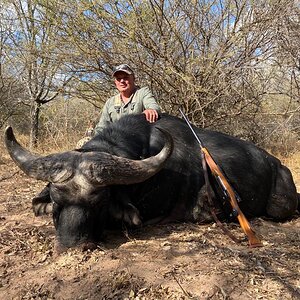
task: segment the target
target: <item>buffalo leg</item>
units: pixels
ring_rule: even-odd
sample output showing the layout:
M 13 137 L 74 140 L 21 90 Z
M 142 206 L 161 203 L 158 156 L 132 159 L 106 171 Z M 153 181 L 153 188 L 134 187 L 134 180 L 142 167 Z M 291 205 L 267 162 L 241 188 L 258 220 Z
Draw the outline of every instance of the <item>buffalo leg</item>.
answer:
M 52 206 L 53 204 L 50 197 L 50 183 L 48 183 L 41 192 L 32 199 L 32 206 L 35 216 L 39 216 L 52 213 Z

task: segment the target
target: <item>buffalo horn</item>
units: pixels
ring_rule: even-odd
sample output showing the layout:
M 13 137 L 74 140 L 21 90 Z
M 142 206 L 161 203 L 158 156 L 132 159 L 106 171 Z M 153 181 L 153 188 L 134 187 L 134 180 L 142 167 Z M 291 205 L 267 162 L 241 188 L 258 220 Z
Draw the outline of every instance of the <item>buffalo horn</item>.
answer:
M 73 174 L 73 162 L 77 160 L 75 156 L 79 154 L 73 151 L 72 150 L 73 155 L 68 152 L 57 154 L 49 155 L 44 157 L 40 155 L 32 153 L 27 150 L 18 143 L 14 135 L 13 131 L 11 127 L 7 127 L 5 131 L 5 141 L 6 147 L 11 157 L 14 161 L 24 173 L 33 178 L 40 180 L 51 182 L 62 182 L 70 178 Z
M 166 141 L 164 146 L 158 154 L 142 160 L 133 160 L 108 154 L 104 153 L 100 153 L 96 154 L 95 152 L 85 153 L 85 157 L 79 166 L 81 171 L 87 179 L 95 184 L 103 185 L 104 186 L 109 185 L 122 184 L 127 185 L 142 182 L 151 177 L 161 170 L 164 164 L 171 154 L 173 149 L 173 140 L 170 134 L 163 129 L 157 128 L 159 130 L 163 132 Z M 103 159 L 106 154 L 107 159 Z

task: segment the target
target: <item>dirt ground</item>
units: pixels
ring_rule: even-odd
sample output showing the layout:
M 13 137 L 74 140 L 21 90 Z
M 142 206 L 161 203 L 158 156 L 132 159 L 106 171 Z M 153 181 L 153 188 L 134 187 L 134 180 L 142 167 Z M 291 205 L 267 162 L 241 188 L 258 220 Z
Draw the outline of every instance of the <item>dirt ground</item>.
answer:
M 0 160 L 0 282 L 0 299 L 184 299 L 300 299 L 300 217 L 285 223 L 279 223 L 258 219 L 251 222 L 256 231 L 261 238 L 264 246 L 260 248 L 248 248 L 246 242 L 238 245 L 224 235 L 216 225 L 174 224 L 141 228 L 131 232 L 125 229 L 121 232 L 108 232 L 106 241 L 95 250 L 83 252 L 75 248 L 58 255 L 55 250 L 55 233 L 51 216 L 34 217 L 31 207 L 31 198 L 45 185 L 23 175 L 9 159 Z M 298 188 L 300 190 L 300 171 L 299 164 L 294 164 L 293 170 Z M 243 237 L 240 227 L 236 224 L 231 224 L 227 226 L 236 236 Z

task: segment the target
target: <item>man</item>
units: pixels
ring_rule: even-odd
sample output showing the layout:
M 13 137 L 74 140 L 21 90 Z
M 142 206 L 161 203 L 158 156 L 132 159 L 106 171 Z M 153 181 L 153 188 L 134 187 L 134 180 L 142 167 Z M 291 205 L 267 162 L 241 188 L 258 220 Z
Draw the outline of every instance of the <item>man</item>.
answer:
M 108 99 L 103 108 L 99 123 L 96 125 L 94 134 L 99 132 L 110 123 L 118 120 L 121 116 L 134 113 L 136 114 L 141 113 L 145 114 L 146 120 L 152 123 L 156 121 L 160 112 L 160 108 L 157 103 L 149 88 L 147 87 L 140 88 L 135 83 L 135 76 L 133 70 L 126 64 L 122 64 L 114 68 L 113 76 L 115 84 L 119 94 L 116 95 Z

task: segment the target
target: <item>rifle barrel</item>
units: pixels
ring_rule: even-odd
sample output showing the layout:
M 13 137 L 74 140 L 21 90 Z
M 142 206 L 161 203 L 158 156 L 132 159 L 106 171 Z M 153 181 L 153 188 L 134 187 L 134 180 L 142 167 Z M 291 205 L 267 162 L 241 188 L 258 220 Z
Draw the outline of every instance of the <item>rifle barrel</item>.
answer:
M 186 123 L 189 127 L 195 137 L 199 144 L 202 149 L 203 147 L 203 145 L 201 141 L 192 127 L 190 122 L 186 116 L 180 108 L 179 109 L 179 110 Z

